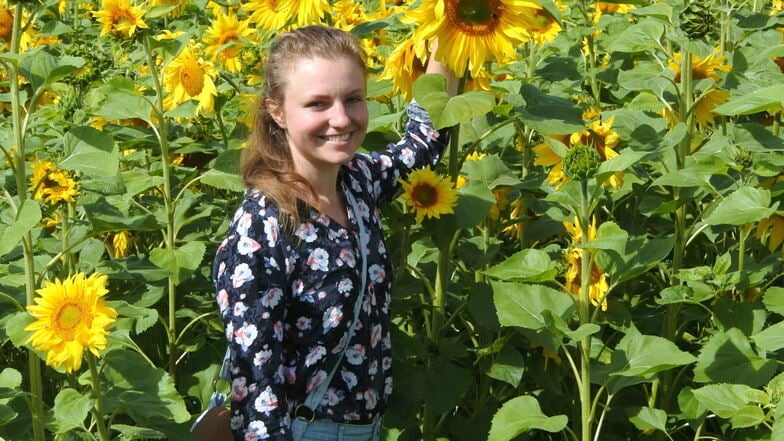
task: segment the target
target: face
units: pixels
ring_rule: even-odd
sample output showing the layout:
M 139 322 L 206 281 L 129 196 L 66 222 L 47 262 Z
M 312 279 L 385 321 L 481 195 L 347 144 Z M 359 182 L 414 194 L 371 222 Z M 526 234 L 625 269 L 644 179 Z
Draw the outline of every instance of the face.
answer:
M 335 60 L 322 58 L 302 59 L 294 63 L 284 88 L 282 105 L 269 108 L 270 113 L 280 127 L 285 130 L 296 171 L 307 178 L 323 173 L 336 173 L 340 165 L 345 163 L 354 155 L 364 139 L 368 123 L 368 114 L 365 89 L 365 78 L 363 70 L 355 61 L 347 57 L 341 57 Z

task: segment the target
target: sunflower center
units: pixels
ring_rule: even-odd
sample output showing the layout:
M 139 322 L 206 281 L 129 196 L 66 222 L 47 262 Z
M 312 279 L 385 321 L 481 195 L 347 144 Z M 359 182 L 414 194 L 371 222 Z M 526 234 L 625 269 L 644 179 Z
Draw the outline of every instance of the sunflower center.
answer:
M 423 184 L 419 184 L 412 188 L 411 195 L 412 200 L 415 201 L 418 206 L 426 208 L 435 205 L 437 201 L 438 192 L 437 189 L 432 186 Z
M 453 0 L 446 2 L 446 14 L 453 24 L 466 34 L 481 35 L 492 33 L 498 25 L 501 5 L 498 0 Z
M 188 95 L 192 97 L 200 94 L 204 86 L 204 75 L 200 66 L 195 62 L 187 62 L 180 68 L 179 75 L 180 82 Z
M 121 10 L 116 12 L 115 18 L 114 22 L 116 27 L 121 29 L 130 27 L 135 25 L 136 21 L 135 17 L 131 15 L 129 11 Z
M 59 334 L 71 335 L 73 331 L 83 320 L 85 315 L 84 312 L 80 306 L 75 304 L 66 304 L 57 312 L 55 322 L 56 328 Z

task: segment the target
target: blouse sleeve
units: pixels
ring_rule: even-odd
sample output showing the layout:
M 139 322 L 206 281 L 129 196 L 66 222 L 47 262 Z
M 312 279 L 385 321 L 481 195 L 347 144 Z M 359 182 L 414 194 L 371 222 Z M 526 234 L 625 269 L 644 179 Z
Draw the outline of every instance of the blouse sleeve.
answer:
M 405 179 L 411 171 L 429 165 L 434 168 L 441 158 L 449 138 L 449 129 L 436 130 L 428 113 L 417 102 L 412 102 L 407 109 L 408 120 L 405 125 L 403 137 L 397 143 L 389 145 L 385 150 L 357 156 L 357 167 L 372 181 L 373 191 L 373 196 L 376 201 L 385 201 L 393 198 L 401 186 L 397 179 Z
M 285 374 L 283 359 L 283 321 L 285 313 L 284 294 L 287 290 L 286 257 L 284 246 L 277 240 L 278 228 L 276 216 L 268 216 L 258 202 L 247 199 L 236 213 L 228 235 L 216 252 L 213 274 L 218 303 L 231 353 L 231 426 L 236 441 L 263 439 L 275 441 L 290 441 L 288 412 L 284 390 Z

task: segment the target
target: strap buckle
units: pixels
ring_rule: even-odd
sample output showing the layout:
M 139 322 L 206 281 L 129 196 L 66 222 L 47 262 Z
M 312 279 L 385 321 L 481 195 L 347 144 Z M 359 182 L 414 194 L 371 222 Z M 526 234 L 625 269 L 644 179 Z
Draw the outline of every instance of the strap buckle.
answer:
M 314 410 L 304 405 L 304 403 L 300 403 L 300 404 L 296 406 L 293 414 L 295 418 L 301 417 L 306 420 L 308 424 L 312 423 L 315 419 L 316 415 Z

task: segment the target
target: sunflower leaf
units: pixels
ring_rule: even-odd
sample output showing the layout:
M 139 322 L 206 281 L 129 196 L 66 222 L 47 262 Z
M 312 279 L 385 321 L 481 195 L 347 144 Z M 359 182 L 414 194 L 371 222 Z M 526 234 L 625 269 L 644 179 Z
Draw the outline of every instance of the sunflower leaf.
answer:
M 436 129 L 440 129 L 453 126 L 478 116 L 484 115 L 492 110 L 496 103 L 493 95 L 483 91 L 470 91 L 451 97 L 446 91 L 446 79 L 441 74 L 424 74 L 415 81 L 413 87 L 413 95 L 415 100 L 427 110 L 433 122 Z

